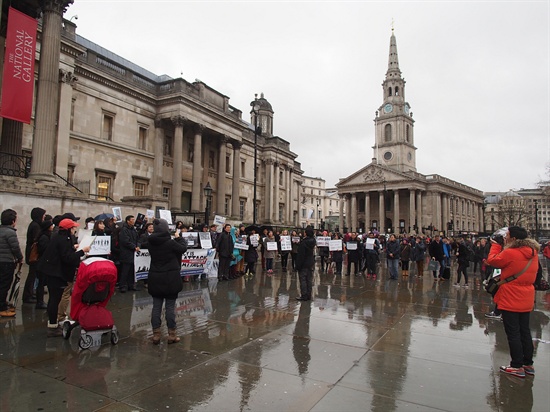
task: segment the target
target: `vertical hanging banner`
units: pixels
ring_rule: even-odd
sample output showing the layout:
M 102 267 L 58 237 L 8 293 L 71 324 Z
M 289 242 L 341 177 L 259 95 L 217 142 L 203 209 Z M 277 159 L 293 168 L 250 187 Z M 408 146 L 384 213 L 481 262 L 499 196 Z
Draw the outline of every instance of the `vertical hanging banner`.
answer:
M 37 20 L 10 7 L 9 9 L 6 41 L 0 110 L 0 116 L 29 124 L 31 120 L 34 84 L 34 72 L 37 28 Z

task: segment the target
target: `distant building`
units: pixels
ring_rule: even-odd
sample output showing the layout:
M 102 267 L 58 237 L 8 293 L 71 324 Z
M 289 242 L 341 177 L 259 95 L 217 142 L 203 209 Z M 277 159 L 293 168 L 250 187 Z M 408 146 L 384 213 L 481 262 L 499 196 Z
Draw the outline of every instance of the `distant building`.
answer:
M 349 176 L 340 180 L 336 185 L 340 199 L 340 228 L 348 231 L 373 230 L 390 233 L 424 233 L 428 234 L 441 233 L 449 234 L 460 233 L 478 233 L 483 227 L 483 193 L 476 189 L 436 174 L 424 175 L 416 171 L 416 149 L 414 138 L 414 125 L 413 114 L 405 94 L 405 81 L 401 75 L 398 59 L 396 40 L 393 31 L 390 39 L 389 62 L 383 86 L 383 101 L 374 118 L 375 127 L 374 157 L 372 162 Z

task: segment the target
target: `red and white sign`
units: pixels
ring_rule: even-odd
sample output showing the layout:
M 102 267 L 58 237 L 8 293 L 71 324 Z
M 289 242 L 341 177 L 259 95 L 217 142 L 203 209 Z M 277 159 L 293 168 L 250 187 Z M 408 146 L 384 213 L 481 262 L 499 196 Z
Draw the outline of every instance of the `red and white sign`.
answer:
M 9 10 L 2 87 L 2 96 L 0 106 L 0 116 L 29 124 L 31 120 L 34 86 L 34 73 L 37 26 L 37 20 L 10 7 Z

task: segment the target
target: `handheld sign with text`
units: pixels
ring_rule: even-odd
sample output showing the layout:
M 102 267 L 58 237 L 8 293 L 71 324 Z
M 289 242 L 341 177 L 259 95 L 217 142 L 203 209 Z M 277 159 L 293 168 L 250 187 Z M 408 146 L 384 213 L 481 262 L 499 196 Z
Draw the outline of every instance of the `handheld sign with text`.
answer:
M 342 249 L 342 240 L 340 239 L 335 239 L 337 240 L 333 240 L 329 241 L 329 251 L 341 251 Z
M 357 250 L 358 248 L 357 243 L 355 242 L 347 242 L 346 246 L 347 250 Z
M 266 242 L 266 247 L 267 251 L 276 251 L 278 250 L 277 246 L 277 242 L 275 242 L 269 241 L 271 242 Z
M 206 249 L 211 249 L 212 247 L 212 245 L 211 236 L 209 232 L 200 232 L 199 235 L 200 242 L 201 248 Z
M 281 251 L 290 251 L 292 250 L 292 246 L 290 236 L 280 236 Z
M 236 237 L 236 241 L 234 245 L 235 249 L 243 250 L 247 250 L 249 249 L 249 245 L 246 244 L 246 236 L 238 236 L 240 237 Z

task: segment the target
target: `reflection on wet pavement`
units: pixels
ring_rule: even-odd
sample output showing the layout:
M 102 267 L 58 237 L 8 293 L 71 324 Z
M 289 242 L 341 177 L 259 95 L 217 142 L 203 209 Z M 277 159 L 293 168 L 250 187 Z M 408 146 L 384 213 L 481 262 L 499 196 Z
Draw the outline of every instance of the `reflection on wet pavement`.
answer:
M 497 369 L 509 361 L 508 346 L 501 322 L 485 318 L 484 314 L 492 309 L 490 297 L 483 290 L 478 276 L 469 289 L 451 287 L 450 282 L 433 282 L 430 273 L 400 281 L 387 280 L 385 267 L 381 267 L 377 281 L 360 276 L 339 276 L 316 272 L 313 302 L 299 303 L 294 299 L 299 296 L 296 274 L 278 271 L 271 277 L 264 274 L 220 283 L 215 280 L 185 283 L 177 301 L 177 326 L 181 343 L 167 346 L 165 328 L 161 345 L 152 345 L 150 319 L 152 300 L 146 291 L 114 295 L 108 307 L 112 311 L 120 336 L 119 345 L 111 345 L 107 336 L 100 345 L 83 351 L 78 348 L 79 329 L 67 340 L 46 337 L 46 313 L 28 305 L 18 306 L 16 319 L 0 319 L 0 410 L 5 411 L 58 411 L 62 409 L 84 411 L 183 410 L 318 411 L 351 410 L 364 411 L 547 411 L 550 401 L 550 295 L 538 291 L 535 311 L 531 314 L 531 327 L 535 344 L 536 377 L 520 379 L 502 375 Z

